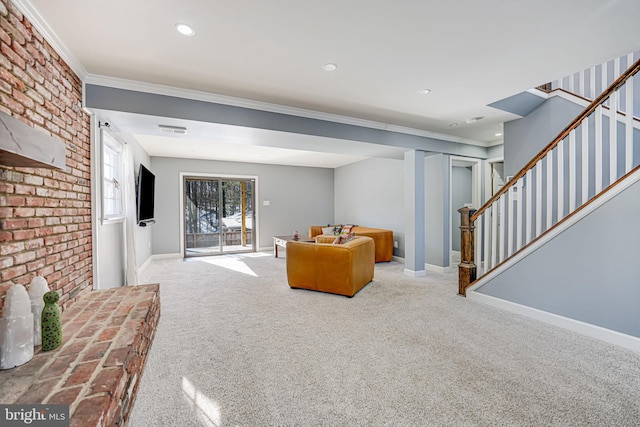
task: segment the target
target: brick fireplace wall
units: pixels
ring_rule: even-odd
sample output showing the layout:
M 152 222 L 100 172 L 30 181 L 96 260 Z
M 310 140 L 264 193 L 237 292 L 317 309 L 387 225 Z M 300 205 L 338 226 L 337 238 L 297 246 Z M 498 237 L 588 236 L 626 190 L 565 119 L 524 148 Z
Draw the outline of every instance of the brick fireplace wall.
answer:
M 0 165 L 0 314 L 7 290 L 14 284 L 28 285 L 35 275 L 44 276 L 52 290 L 57 290 L 60 295 L 60 305 L 63 309 L 92 288 L 92 253 L 90 185 L 90 117 L 81 109 L 82 85 L 78 77 L 14 5 L 8 0 L 0 0 L 0 110 L 64 142 L 66 147 L 66 171 L 53 169 L 13 168 Z

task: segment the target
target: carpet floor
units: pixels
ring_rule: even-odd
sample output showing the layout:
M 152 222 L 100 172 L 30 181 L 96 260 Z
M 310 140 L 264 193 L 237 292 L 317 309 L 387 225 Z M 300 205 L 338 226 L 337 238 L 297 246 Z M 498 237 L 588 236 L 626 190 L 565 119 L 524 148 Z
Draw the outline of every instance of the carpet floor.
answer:
M 506 426 L 640 426 L 640 354 L 457 296 L 457 273 L 428 273 L 428 277 L 412 278 L 403 274 L 403 264 L 395 262 L 376 264 L 375 279 L 352 298 L 289 288 L 286 279 L 285 257 L 276 259 L 268 252 L 184 260 L 154 260 L 141 277 L 145 283 L 161 283 L 161 317 L 128 426 Z

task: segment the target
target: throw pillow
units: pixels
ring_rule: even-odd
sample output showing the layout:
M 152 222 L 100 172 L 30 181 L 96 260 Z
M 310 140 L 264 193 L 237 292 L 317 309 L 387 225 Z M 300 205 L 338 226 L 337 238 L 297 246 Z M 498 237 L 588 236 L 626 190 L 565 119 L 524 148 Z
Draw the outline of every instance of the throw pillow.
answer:
M 342 244 L 347 242 L 353 239 L 355 237 L 351 234 L 339 234 L 333 242 L 333 244 Z
M 322 227 L 322 235 L 334 235 L 334 227 L 330 226 L 332 227 Z
M 351 234 L 351 231 L 354 226 L 355 225 L 348 224 L 347 225 L 343 225 L 341 229 L 340 234 Z

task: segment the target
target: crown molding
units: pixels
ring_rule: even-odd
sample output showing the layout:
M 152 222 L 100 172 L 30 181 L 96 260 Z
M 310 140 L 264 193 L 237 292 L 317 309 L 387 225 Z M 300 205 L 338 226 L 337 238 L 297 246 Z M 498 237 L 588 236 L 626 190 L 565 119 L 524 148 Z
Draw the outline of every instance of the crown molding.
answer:
M 78 77 L 83 81 L 88 74 L 87 70 L 84 68 L 76 56 L 71 52 L 45 20 L 36 7 L 28 0 L 11 0 L 14 4 L 23 14 L 45 39 Z
M 491 147 L 500 145 L 504 144 L 504 140 L 501 138 L 487 143 L 486 145 L 487 147 Z
M 88 74 L 83 83 L 115 88 L 195 100 L 256 110 L 283 114 L 350 125 L 388 131 L 429 138 L 456 143 L 486 147 L 487 143 L 479 141 L 423 130 L 356 118 L 283 105 L 210 93 L 206 92 L 125 79 L 93 74 Z

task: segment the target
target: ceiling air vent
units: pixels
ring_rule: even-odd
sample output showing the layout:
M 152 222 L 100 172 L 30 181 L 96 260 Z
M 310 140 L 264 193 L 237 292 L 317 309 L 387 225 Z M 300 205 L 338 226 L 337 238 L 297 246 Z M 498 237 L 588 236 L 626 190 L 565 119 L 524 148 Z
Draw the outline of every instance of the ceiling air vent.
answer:
M 177 135 L 185 135 L 187 132 L 187 128 L 185 127 L 178 126 L 162 125 L 158 125 L 159 129 L 163 132 L 172 134 Z

